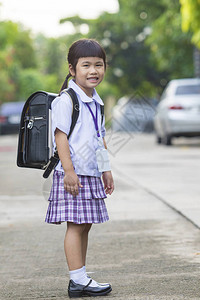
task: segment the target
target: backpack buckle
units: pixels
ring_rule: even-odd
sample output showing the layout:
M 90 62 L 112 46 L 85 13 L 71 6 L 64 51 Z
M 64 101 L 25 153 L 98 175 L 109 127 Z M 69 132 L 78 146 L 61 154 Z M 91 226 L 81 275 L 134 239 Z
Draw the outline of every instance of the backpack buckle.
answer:
M 32 129 L 33 128 L 34 120 L 32 119 L 30 119 L 28 124 L 27 127 L 28 129 Z

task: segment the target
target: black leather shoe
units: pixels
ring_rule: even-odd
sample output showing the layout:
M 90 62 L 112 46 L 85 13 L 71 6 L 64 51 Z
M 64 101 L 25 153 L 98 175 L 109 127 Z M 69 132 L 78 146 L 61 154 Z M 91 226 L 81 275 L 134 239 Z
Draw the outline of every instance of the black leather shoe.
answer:
M 92 280 L 92 278 L 86 286 L 78 284 L 77 284 L 72 280 L 69 281 L 68 292 L 69 297 L 71 298 L 75 298 L 87 296 L 102 296 L 107 294 L 111 292 L 112 290 L 111 286 L 110 284 L 105 286 L 91 287 L 90 286 Z

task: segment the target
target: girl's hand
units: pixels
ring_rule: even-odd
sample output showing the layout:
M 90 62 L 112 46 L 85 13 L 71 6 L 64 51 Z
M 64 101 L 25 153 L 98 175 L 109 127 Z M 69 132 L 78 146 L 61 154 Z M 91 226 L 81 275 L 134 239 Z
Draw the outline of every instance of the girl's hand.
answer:
M 65 174 L 64 179 L 64 189 L 68 192 L 74 196 L 77 196 L 79 193 L 79 186 L 80 188 L 84 187 L 82 186 L 76 173 L 74 172 L 76 171 L 69 171 Z
M 103 173 L 102 178 L 103 178 L 104 186 L 105 193 L 111 195 L 114 190 L 114 183 L 111 171 L 107 171 Z

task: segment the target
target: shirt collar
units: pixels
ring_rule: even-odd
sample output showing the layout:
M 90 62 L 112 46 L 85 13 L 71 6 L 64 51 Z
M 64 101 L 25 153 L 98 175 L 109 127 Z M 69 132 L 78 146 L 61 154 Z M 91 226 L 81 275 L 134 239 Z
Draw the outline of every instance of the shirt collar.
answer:
M 68 84 L 68 87 L 71 88 L 79 95 L 82 102 L 87 102 L 85 103 L 92 102 L 93 100 L 95 101 L 101 105 L 105 105 L 104 104 L 102 100 L 94 88 L 93 96 L 92 98 L 88 97 L 82 89 L 75 83 L 73 79 L 71 79 Z

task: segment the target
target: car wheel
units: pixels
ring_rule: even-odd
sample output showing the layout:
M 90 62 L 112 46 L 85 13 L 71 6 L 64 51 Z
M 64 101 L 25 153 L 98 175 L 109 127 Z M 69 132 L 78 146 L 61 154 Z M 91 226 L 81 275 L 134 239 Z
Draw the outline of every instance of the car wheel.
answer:
M 157 144 L 161 144 L 162 142 L 162 138 L 160 136 L 156 136 L 156 142 Z
M 163 144 L 168 146 L 172 145 L 172 139 L 170 135 L 166 134 L 163 139 Z

